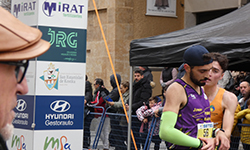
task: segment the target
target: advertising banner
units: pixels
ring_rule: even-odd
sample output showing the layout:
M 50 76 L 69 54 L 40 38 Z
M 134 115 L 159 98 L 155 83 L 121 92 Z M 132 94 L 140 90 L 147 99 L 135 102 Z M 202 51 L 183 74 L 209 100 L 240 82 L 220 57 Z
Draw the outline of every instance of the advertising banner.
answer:
M 11 12 L 13 15 L 24 23 L 30 26 L 37 26 L 38 20 L 38 1 L 36 0 L 12 0 L 12 5 Z
M 42 38 L 47 41 L 51 42 L 51 46 L 49 50 L 44 54 L 39 57 L 38 56 L 38 60 L 54 61 L 73 62 L 80 62 L 85 63 L 86 61 L 86 42 L 87 30 L 83 29 L 67 28 L 53 27 L 40 26 L 38 27 L 43 33 L 43 34 Z
M 9 149 L 50 150 L 59 150 L 82 149 L 83 133 L 84 104 L 85 86 L 86 62 L 86 48 L 87 26 L 88 4 L 88 0 L 11 0 L 11 13 L 25 24 L 38 28 L 42 33 L 42 39 L 50 42 L 51 46 L 49 50 L 42 55 L 30 61 L 26 76 L 29 91 L 27 95 L 17 95 L 17 105 L 14 110 L 16 114 L 13 122 L 15 129 L 13 137 L 7 142 Z
M 10 139 L 10 140 L 7 141 L 8 149 L 11 150 L 36 150 L 34 149 L 33 148 L 33 142 L 34 136 L 33 138 L 34 134 L 33 131 L 30 130 L 20 129 L 15 128 L 14 131 L 14 133 Z
M 45 131 L 47 130 L 42 131 L 36 130 L 34 134 L 35 141 L 34 142 L 34 150 L 81 150 L 82 138 L 79 137 L 83 134 L 83 130 L 63 130 L 63 132 L 62 132 L 58 130 L 53 130 Z
M 65 95 L 84 96 L 85 83 L 84 82 L 85 79 L 86 65 L 85 63 L 74 63 L 60 62 L 42 61 L 38 61 L 37 64 L 37 73 L 36 73 L 38 77 L 36 79 L 36 95 Z
M 35 130 L 50 130 L 71 129 L 82 129 L 83 127 L 83 121 L 81 121 L 83 117 L 84 99 L 83 95 L 78 97 L 76 96 L 37 96 L 36 99 L 36 117 L 35 115 L 36 123 Z
M 26 77 L 28 88 L 29 89 L 27 95 L 35 95 L 35 86 L 34 82 L 35 83 L 36 76 L 35 72 L 36 74 L 36 62 L 33 58 L 33 60 L 29 60 L 29 65 L 27 70 L 26 73 L 25 77 Z
M 65 0 L 61 1 L 51 0 L 12 0 L 12 6 L 11 13 L 16 17 L 26 24 L 32 26 L 40 25 L 44 26 L 63 27 L 74 28 L 83 29 L 87 29 L 87 21 L 82 21 L 87 18 L 88 2 L 87 0 Z
M 88 4 L 88 0 L 62 0 L 58 1 L 54 0 L 39 0 L 39 13 L 38 19 L 39 17 L 38 24 L 39 26 L 43 26 L 64 27 L 69 28 L 86 29 L 87 27 L 87 19 L 86 21 L 87 16 Z
M 15 112 L 15 117 L 12 123 L 13 123 L 14 127 L 17 128 L 24 129 L 28 129 L 32 130 L 33 117 L 34 111 L 34 96 L 24 95 L 18 95 L 17 100 L 17 105 L 14 110 Z

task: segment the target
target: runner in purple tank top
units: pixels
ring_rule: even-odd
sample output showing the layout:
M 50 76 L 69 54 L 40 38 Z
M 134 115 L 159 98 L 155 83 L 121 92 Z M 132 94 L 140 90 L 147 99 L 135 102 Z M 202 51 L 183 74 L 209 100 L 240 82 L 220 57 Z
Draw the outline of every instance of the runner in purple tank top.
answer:
M 177 122 L 175 126 L 176 129 L 182 130 L 182 132 L 192 137 L 196 138 L 197 136 L 197 124 L 206 122 L 211 123 L 209 102 L 202 88 L 200 88 L 200 94 L 199 94 L 189 85 L 184 81 L 180 79 L 177 79 L 176 82 L 180 84 L 184 88 L 186 92 L 186 96 L 188 97 L 188 101 L 186 105 L 181 109 L 179 111 Z M 175 149 L 181 149 L 179 148 L 186 149 L 183 147 L 176 146 L 170 143 L 169 144 L 169 149 L 173 147 L 175 147 Z
M 184 66 L 186 73 L 181 79 L 177 79 L 172 85 L 170 85 L 166 92 L 166 100 L 161 118 L 160 132 L 159 134 L 162 139 L 168 142 L 168 149 L 174 149 L 178 150 L 183 149 L 205 149 L 212 150 L 216 147 L 214 146 L 219 144 L 220 137 L 212 138 L 213 132 L 213 124 L 210 117 L 210 105 L 208 100 L 201 86 L 204 86 L 209 76 L 209 72 L 212 68 L 212 60 L 208 53 L 209 53 L 206 48 L 200 45 L 196 45 L 189 48 L 184 52 Z

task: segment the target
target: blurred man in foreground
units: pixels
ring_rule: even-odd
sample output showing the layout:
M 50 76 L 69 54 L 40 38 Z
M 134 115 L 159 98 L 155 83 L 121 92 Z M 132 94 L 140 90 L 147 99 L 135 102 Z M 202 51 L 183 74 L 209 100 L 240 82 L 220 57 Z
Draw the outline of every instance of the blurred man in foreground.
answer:
M 12 121 L 15 115 L 13 110 L 17 103 L 17 94 L 22 95 L 26 94 L 28 91 L 27 82 L 25 76 L 26 71 L 29 63 L 29 59 L 39 56 L 46 52 L 50 48 L 50 43 L 41 39 L 42 33 L 38 29 L 30 27 L 24 24 L 17 19 L 7 11 L 0 6 L 0 68 L 0 105 L 0 150 L 7 150 L 7 147 L 5 141 L 11 137 L 13 129 Z

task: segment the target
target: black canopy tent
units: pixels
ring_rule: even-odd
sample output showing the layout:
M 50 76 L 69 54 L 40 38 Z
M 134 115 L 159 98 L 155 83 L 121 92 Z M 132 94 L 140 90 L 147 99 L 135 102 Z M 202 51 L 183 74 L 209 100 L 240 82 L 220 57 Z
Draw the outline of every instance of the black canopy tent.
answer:
M 229 60 L 229 69 L 232 70 L 250 71 L 250 4 L 243 7 L 232 12 L 226 15 L 208 22 L 198 25 L 194 27 L 173 32 L 157 36 L 134 40 L 130 44 L 130 66 L 171 66 L 176 67 L 180 66 L 183 61 L 182 57 L 185 50 L 192 45 L 196 45 L 200 44 L 207 48 L 211 52 L 218 52 L 224 54 L 226 54 Z
M 229 59 L 229 70 L 250 71 L 250 4 L 243 7 L 232 12 L 226 15 L 208 22 L 198 25 L 194 27 L 173 32 L 157 36 L 134 40 L 130 44 L 130 90 L 130 94 L 129 103 L 132 103 L 133 71 L 133 66 L 162 66 L 160 67 L 166 66 L 179 67 L 183 62 L 183 55 L 185 50 L 192 45 L 196 45 L 200 44 L 207 48 L 211 52 L 218 52 L 226 55 Z M 130 137 L 131 121 L 131 116 L 130 118 L 128 132 L 128 137 Z M 129 114 L 131 113 L 132 109 L 130 104 L 129 110 Z M 128 143 L 130 148 L 130 138 L 128 138 Z

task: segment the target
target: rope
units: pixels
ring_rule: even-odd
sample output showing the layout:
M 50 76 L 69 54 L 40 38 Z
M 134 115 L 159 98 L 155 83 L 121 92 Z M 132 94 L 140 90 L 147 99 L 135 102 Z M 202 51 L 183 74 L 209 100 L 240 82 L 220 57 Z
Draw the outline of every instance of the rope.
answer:
M 98 22 L 101 30 L 102 36 L 104 40 L 105 45 L 109 59 L 111 66 L 115 79 L 118 90 L 122 103 L 126 118 L 126 119 L 129 124 L 129 121 L 127 113 L 124 102 L 120 89 L 120 85 L 119 85 L 118 81 L 114 67 L 110 53 L 107 43 L 105 35 L 103 29 L 100 19 L 98 11 L 96 5 L 95 0 L 91 0 L 93 1 L 94 8 L 95 6 L 95 11 L 97 16 Z M 131 129 L 131 134 L 134 145 L 136 150 L 137 150 L 137 148 L 134 137 L 133 132 Z

